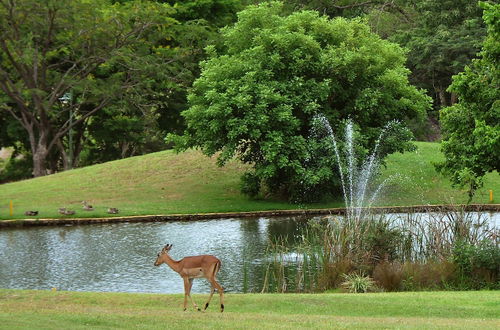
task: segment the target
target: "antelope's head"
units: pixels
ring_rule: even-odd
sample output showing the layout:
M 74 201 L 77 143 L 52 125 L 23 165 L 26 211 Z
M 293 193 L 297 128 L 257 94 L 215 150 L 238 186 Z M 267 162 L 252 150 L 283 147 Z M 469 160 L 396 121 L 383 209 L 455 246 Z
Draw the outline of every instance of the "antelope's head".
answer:
M 172 244 L 168 244 L 158 253 L 157 258 L 154 264 L 154 266 L 159 266 L 164 263 L 166 263 L 166 257 L 168 253 L 171 249 L 172 248 Z

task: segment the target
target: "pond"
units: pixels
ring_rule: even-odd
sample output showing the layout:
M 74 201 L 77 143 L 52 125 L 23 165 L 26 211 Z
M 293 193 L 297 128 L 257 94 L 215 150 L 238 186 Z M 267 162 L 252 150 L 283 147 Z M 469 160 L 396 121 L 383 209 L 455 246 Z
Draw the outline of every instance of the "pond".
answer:
M 165 265 L 158 267 L 153 266 L 157 254 L 166 243 L 174 244 L 170 255 L 175 259 L 180 259 L 185 256 L 204 254 L 214 254 L 222 260 L 222 268 L 217 278 L 227 292 L 255 291 L 259 289 L 263 260 L 268 240 L 281 235 L 293 236 L 307 221 L 302 218 L 261 218 L 257 219 L 219 219 L 200 221 L 100 224 L 85 226 L 39 227 L 0 230 L 0 287 L 26 289 L 50 289 L 55 287 L 59 290 L 178 293 L 183 292 L 183 283 L 179 275 Z M 195 280 L 192 292 L 209 292 L 209 283 L 204 280 Z
M 284 236 L 289 237 L 291 246 L 298 241 L 298 235 L 309 219 L 301 217 L 259 218 L 217 219 L 201 221 L 190 221 L 100 224 L 80 226 L 38 227 L 0 230 L 0 287 L 22 289 L 48 289 L 55 288 L 59 290 L 84 291 L 146 292 L 157 293 L 183 293 L 183 283 L 179 275 L 165 265 L 158 267 L 153 266 L 157 254 L 166 243 L 174 244 L 170 255 L 175 259 L 180 259 L 185 256 L 204 254 L 214 254 L 222 260 L 222 268 L 217 278 L 227 292 L 261 292 L 266 265 L 266 247 L 269 241 Z M 192 293 L 209 292 L 210 286 L 206 280 L 195 280 Z M 489 223 L 496 228 L 500 222 L 500 213 L 485 213 Z

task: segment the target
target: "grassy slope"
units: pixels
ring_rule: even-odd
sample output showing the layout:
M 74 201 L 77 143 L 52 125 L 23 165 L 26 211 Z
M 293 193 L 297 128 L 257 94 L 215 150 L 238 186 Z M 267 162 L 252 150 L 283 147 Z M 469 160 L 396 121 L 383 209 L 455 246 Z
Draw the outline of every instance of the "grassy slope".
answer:
M 181 311 L 182 295 L 62 292 L 6 290 L 0 289 L 0 328 L 11 329 L 37 329 L 90 328 L 94 329 L 109 328 L 184 328 L 189 329 L 198 328 L 257 329 L 280 328 L 318 328 L 453 328 L 498 329 L 500 325 L 500 301 L 498 292 L 416 292 L 394 293 L 355 294 L 226 294 L 225 305 L 227 310 L 222 314 L 218 312 L 218 297 L 215 297 L 206 313 L 195 312 L 191 308 L 186 312 Z M 195 301 L 202 305 L 208 295 L 194 295 Z
M 446 204 L 455 203 L 466 203 L 468 198 L 466 190 L 453 189 L 449 180 L 437 173 L 433 164 L 445 160 L 439 149 L 439 143 L 433 143 L 417 142 L 418 150 L 412 153 L 398 154 L 393 154 L 388 158 L 387 167 L 383 172 L 383 177 L 387 177 L 391 175 L 396 175 L 396 180 L 385 190 L 386 192 L 382 199 L 382 203 L 386 205 Z M 485 204 L 489 202 L 489 189 L 493 190 L 496 196 L 496 202 L 500 201 L 500 177 L 497 171 L 486 175 L 484 181 L 484 187 L 476 192 L 472 203 Z
M 24 210 L 39 210 L 41 218 L 58 217 L 57 208 L 66 207 L 77 210 L 76 217 L 93 216 L 106 216 L 106 207 L 118 207 L 123 215 L 190 213 L 283 209 L 305 207 L 274 200 L 251 200 L 239 194 L 239 176 L 247 167 L 235 161 L 222 168 L 216 167 L 214 158 L 208 158 L 195 151 L 189 151 L 181 154 L 165 151 L 64 172 L 49 176 L 13 183 L 0 185 L 0 219 L 10 219 L 8 203 L 12 199 L 14 206 L 14 218 L 24 218 Z M 466 201 L 466 193 L 451 188 L 448 180 L 442 178 L 435 171 L 431 163 L 441 159 L 438 143 L 418 143 L 419 149 L 416 153 L 399 154 L 393 155 L 388 159 L 387 167 L 383 172 L 384 177 L 397 173 L 401 174 L 387 189 L 379 204 L 386 205 L 435 204 L 452 202 L 461 203 Z M 473 202 L 488 203 L 487 189 L 493 189 L 498 196 L 500 192 L 500 179 L 496 172 L 487 176 L 484 189 L 479 192 Z M 344 203 L 340 200 L 306 206 L 311 208 L 324 207 L 339 207 Z M 81 212 L 81 200 L 86 200 L 97 209 L 92 212 Z

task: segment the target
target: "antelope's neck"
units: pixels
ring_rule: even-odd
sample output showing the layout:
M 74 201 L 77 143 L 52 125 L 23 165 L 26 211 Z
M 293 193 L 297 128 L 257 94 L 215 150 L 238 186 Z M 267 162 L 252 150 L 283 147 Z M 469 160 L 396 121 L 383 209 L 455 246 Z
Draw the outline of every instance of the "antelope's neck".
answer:
M 179 263 L 179 261 L 174 260 L 170 255 L 166 254 L 165 256 L 167 265 L 172 269 L 177 272 L 180 272 L 182 267 L 181 266 Z

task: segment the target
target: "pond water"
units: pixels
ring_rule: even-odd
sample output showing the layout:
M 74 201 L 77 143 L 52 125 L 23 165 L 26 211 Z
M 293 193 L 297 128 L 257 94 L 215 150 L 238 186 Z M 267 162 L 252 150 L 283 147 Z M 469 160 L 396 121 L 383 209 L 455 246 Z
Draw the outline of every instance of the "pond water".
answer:
M 180 259 L 185 256 L 204 254 L 214 254 L 222 260 L 222 267 L 217 278 L 227 292 L 256 292 L 261 291 L 266 264 L 265 259 L 267 242 L 286 235 L 292 245 L 298 240 L 297 236 L 309 220 L 302 217 L 286 217 L 288 218 L 219 219 L 196 221 L 103 224 L 77 226 L 49 227 L 37 227 L 0 230 L 0 287 L 22 289 L 52 289 L 78 291 L 103 291 L 169 293 L 183 293 L 183 283 L 179 275 L 165 265 L 158 267 L 153 266 L 157 254 L 166 243 L 174 244 L 170 255 L 175 259 Z M 192 293 L 209 293 L 210 286 L 205 279 L 194 280 Z M 498 226 L 500 222 L 500 213 L 486 213 L 491 225 Z
M 202 254 L 213 254 L 222 260 L 222 267 L 217 278 L 227 292 L 257 291 L 261 284 L 263 261 L 268 240 L 281 235 L 293 236 L 305 223 L 306 219 L 292 218 L 220 219 L 196 221 L 102 224 L 79 226 L 47 227 L 38 227 L 0 230 L 0 287 L 26 289 L 50 289 L 55 287 L 59 290 L 179 293 L 183 293 L 183 282 L 179 275 L 165 265 L 158 267 L 153 266 L 157 254 L 166 243 L 174 244 L 170 255 L 176 260 L 186 256 Z M 206 279 L 194 280 L 192 292 L 209 292 L 210 287 Z

